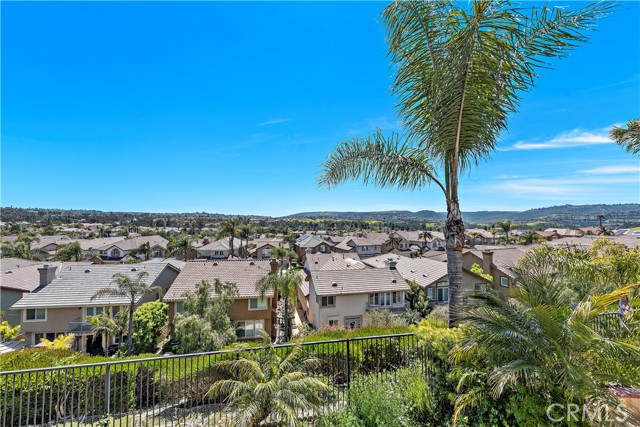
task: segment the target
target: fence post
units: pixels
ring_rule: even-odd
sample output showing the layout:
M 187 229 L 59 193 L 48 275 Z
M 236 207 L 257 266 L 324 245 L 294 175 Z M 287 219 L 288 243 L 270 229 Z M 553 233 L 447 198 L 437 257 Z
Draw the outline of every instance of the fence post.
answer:
M 111 388 L 111 371 L 110 373 L 111 364 L 107 361 L 106 368 L 106 383 L 105 387 L 106 389 L 106 417 L 110 416 L 110 408 L 111 404 L 110 400 Z
M 350 387 L 351 365 L 350 344 L 350 340 L 348 337 L 346 340 L 346 366 L 347 386 L 347 391 Z

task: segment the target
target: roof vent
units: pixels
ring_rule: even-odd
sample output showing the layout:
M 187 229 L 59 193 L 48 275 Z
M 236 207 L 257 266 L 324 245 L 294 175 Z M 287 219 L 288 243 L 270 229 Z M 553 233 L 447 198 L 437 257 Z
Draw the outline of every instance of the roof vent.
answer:
M 409 270 L 412 272 L 410 273 L 414 273 L 417 271 L 414 269 Z
M 249 265 L 253 266 L 254 264 L 255 266 L 255 262 L 251 261 Z
M 130 271 L 134 272 L 138 271 L 138 268 L 134 268 L 136 267 L 130 269 L 132 270 Z
M 337 282 L 333 281 L 335 282 L 332 282 L 332 287 L 337 287 L 338 286 Z
M 86 269 L 85 268 L 84 273 L 89 273 L 92 271 L 90 269 Z
M 215 262 L 214 261 L 213 266 L 218 266 L 218 264 L 219 263 Z
M 313 262 L 316 264 L 318 264 L 318 261 Z
M 392 282 L 393 283 L 397 283 L 397 280 L 396 279 L 392 279 L 391 283 Z
M 427 277 L 427 274 L 425 273 L 424 272 L 423 277 Z

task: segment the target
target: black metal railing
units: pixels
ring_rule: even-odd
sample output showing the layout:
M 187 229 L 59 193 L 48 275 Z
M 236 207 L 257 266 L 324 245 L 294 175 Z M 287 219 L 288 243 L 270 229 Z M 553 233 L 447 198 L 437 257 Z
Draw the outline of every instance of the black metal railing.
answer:
M 266 346 L 244 349 L 131 360 L 115 360 L 111 362 L 5 372 L 0 372 L 0 427 L 72 425 L 93 426 L 208 426 L 225 425 L 228 417 L 223 400 L 211 398 L 206 392 L 220 377 L 214 365 L 219 361 L 240 358 L 243 354 L 268 351 Z M 392 381 L 400 368 L 418 370 L 429 378 L 437 367 L 433 365 L 417 337 L 411 333 L 316 342 L 302 343 L 303 349 L 321 361 L 315 374 L 329 385 L 329 391 L 325 393 L 323 411 L 333 411 L 345 403 L 348 389 L 355 382 L 366 379 L 370 381 Z M 277 354 L 283 356 L 293 349 L 293 344 L 275 346 Z M 312 419 L 316 414 L 300 414 L 301 418 Z

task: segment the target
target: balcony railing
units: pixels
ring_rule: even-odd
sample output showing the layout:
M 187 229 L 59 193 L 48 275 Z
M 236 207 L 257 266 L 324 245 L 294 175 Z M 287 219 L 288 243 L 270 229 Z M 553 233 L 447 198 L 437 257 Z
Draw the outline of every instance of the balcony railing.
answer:
M 68 322 L 69 327 L 68 332 L 69 333 L 79 334 L 91 332 L 93 328 L 93 326 L 90 322 L 86 321 L 81 317 L 77 318 L 72 321 Z
M 367 302 L 366 310 L 368 311 L 380 309 L 385 309 L 389 310 L 393 313 L 398 314 L 402 313 L 410 309 L 409 303 L 405 302 L 401 304 L 385 305 L 377 305 Z

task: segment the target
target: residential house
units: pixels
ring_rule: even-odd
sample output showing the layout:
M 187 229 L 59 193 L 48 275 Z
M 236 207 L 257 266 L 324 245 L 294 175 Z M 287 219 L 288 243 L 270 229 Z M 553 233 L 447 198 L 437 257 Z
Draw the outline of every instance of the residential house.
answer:
M 233 254 L 231 251 L 230 242 L 228 238 L 222 238 L 211 242 L 196 249 L 197 257 L 207 259 L 218 259 L 223 260 L 238 255 L 240 241 L 236 238 L 234 241 Z
M 393 265 L 386 269 L 367 268 L 363 269 L 321 270 L 311 272 L 309 276 L 309 309 L 307 317 L 315 329 L 323 325 L 338 325 L 352 329 L 366 325 L 365 313 L 374 309 L 389 309 L 399 314 L 406 310 L 405 294 L 410 288 Z
M 0 275 L 0 309 L 4 314 L 3 320 L 7 320 L 12 325 L 17 325 L 21 323 L 20 311 L 12 309 L 12 306 L 26 295 L 36 289 L 39 285 L 39 269 L 42 268 L 42 262 L 37 262 L 12 258 L 2 258 L 0 261 L 2 268 Z M 78 263 L 70 262 L 49 262 L 48 264 L 57 266 L 59 272 L 71 265 L 90 265 L 90 262 L 82 262 Z
M 394 255 L 390 257 L 387 255 L 382 255 L 377 257 L 364 260 L 363 262 L 369 266 L 376 268 L 387 269 L 393 263 L 400 274 L 407 281 L 413 281 L 426 291 L 431 304 L 435 305 L 448 304 L 449 300 L 449 289 L 447 267 L 446 262 L 436 261 L 432 259 L 424 258 L 411 258 Z M 463 299 L 467 298 L 469 293 L 475 290 L 484 289 L 493 286 L 491 282 L 463 267 L 463 278 L 462 289 L 464 293 Z
M 95 248 L 100 258 L 104 260 L 121 260 L 135 250 L 144 244 L 149 244 L 150 248 L 150 258 L 166 258 L 168 254 L 167 248 L 168 240 L 161 236 L 156 235 L 154 236 L 144 236 L 128 237 L 117 242 L 112 243 L 108 243 L 100 247 Z M 136 256 L 141 259 L 145 258 L 143 254 L 137 254 Z
M 475 229 L 465 229 L 465 238 L 470 246 L 481 245 L 496 245 L 496 236 L 489 231 L 479 228 Z
M 342 253 L 355 253 L 362 258 L 375 256 L 382 254 L 382 243 L 374 240 L 362 237 L 347 237 L 334 247 L 335 252 Z
M 309 323 L 309 282 L 311 279 L 311 274 L 316 271 L 339 270 L 361 270 L 368 267 L 362 262 L 356 252 L 351 253 L 341 253 L 321 254 L 323 253 L 309 254 L 306 258 L 304 268 L 300 273 L 303 279 L 301 284 L 297 290 L 300 313 L 300 318 Z
M 262 239 L 258 239 L 250 243 L 254 246 L 249 250 L 249 256 L 256 259 L 272 259 L 272 252 L 276 247 L 280 247 L 288 249 L 289 245 L 280 239 L 272 239 L 266 240 Z
M 295 249 L 299 259 L 303 261 L 307 253 L 331 253 L 335 245 L 332 243 L 318 236 L 312 235 L 306 235 L 300 238 L 296 242 Z
M 187 293 L 195 291 L 197 285 L 204 280 L 213 285 L 217 280 L 236 284 L 238 294 L 228 315 L 234 324 L 239 339 L 256 339 L 261 337 L 261 332 L 265 331 L 275 337 L 275 326 L 273 321 L 277 304 L 277 299 L 272 291 L 268 291 L 262 298 L 256 287 L 259 280 L 270 274 L 277 272 L 279 265 L 276 260 L 207 260 L 187 262 L 163 299 L 170 305 L 169 312 L 169 321 L 171 326 L 176 313 L 184 312 L 183 304 Z
M 138 298 L 137 305 L 160 298 L 169 288 L 177 276 L 179 271 L 173 264 L 166 262 L 133 264 L 117 264 L 71 265 L 58 270 L 58 265 L 45 265 L 38 268 L 39 276 L 38 287 L 11 306 L 13 310 L 19 310 L 21 314 L 21 330 L 24 334 L 26 342 L 32 345 L 38 344 L 41 338 L 51 339 L 60 334 L 74 333 L 76 337 L 74 348 L 80 351 L 99 352 L 101 348 L 107 348 L 110 344 L 119 342 L 120 337 L 113 337 L 107 342 L 106 337 L 97 337 L 86 318 L 104 312 L 115 313 L 120 310 L 128 309 L 129 303 L 128 298 L 107 296 L 91 300 L 93 296 L 98 290 L 108 287 L 117 287 L 112 278 L 117 272 L 134 279 L 143 271 L 148 274 L 145 280 L 148 285 L 160 288 L 158 293 Z
M 562 228 L 548 228 L 542 231 L 537 231 L 535 232 L 546 239 L 544 240 L 550 241 L 564 238 L 569 237 L 573 238 L 580 237 L 584 234 L 582 231 L 578 230 Z

